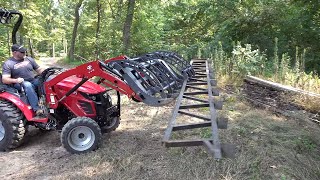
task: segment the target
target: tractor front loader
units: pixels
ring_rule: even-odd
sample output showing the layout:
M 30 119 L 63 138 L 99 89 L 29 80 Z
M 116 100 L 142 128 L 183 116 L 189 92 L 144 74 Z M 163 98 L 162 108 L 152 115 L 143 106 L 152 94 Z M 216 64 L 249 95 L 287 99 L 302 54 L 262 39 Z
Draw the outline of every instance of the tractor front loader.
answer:
M 31 125 L 44 130 L 61 130 L 61 141 L 66 150 L 72 153 L 82 153 L 94 150 L 98 147 L 103 133 L 108 133 L 114 130 L 119 126 L 120 120 L 120 94 L 124 94 L 135 101 L 145 103 L 151 106 L 160 106 L 173 101 L 179 94 L 184 80 L 194 75 L 193 67 L 180 56 L 173 52 L 159 51 L 132 58 L 125 56 L 121 56 L 110 59 L 104 61 L 100 60 L 89 62 L 68 70 L 57 67 L 52 67 L 48 68 L 38 77 L 41 85 L 37 91 L 39 98 L 39 104 L 44 113 L 43 119 L 35 119 L 35 114 L 31 108 L 28 101 L 25 97 L 24 92 L 20 92 L 13 88 L 0 82 L 0 150 L 3 151 L 17 147 L 22 143 L 27 130 L 27 126 Z M 2 23 L 8 23 L 14 14 L 20 16 L 15 27 L 20 25 L 22 20 L 22 16 L 19 12 L 0 9 L 0 17 Z M 112 89 L 117 96 L 117 103 L 112 102 L 110 94 Z M 12 33 L 12 40 L 15 44 L 15 29 Z
M 138 102 L 143 102 L 151 106 L 158 106 L 166 104 L 174 100 L 178 95 L 182 85 L 181 81 L 192 74 L 192 67 L 188 66 L 180 71 L 174 68 L 164 60 L 155 58 L 144 59 L 140 57 L 131 59 L 125 56 L 122 56 L 105 61 L 95 61 L 84 64 L 69 70 L 65 70 L 55 67 L 48 68 L 39 77 L 42 84 L 38 91 L 41 107 L 45 113 L 45 118 L 33 120 L 34 114 L 28 103 L 21 100 L 22 94 L 11 89 L 0 93 L 0 100 L 3 105 L 0 105 L 0 115 L 1 119 L 0 130 L 3 136 L 1 142 L 6 142 L 1 144 L 0 149 L 5 150 L 12 147 L 16 147 L 20 143 L 15 143 L 14 137 L 22 137 L 16 141 L 22 141 L 24 134 L 15 130 L 22 129 L 29 124 L 45 130 L 50 130 L 54 129 L 61 130 L 61 140 L 63 145 L 69 152 L 76 153 L 80 153 L 93 150 L 98 147 L 101 137 L 101 132 L 110 132 L 116 129 L 120 122 L 120 93 L 124 94 Z M 109 92 L 112 89 L 116 91 L 118 102 L 113 106 Z M 91 79 L 96 77 L 96 83 Z

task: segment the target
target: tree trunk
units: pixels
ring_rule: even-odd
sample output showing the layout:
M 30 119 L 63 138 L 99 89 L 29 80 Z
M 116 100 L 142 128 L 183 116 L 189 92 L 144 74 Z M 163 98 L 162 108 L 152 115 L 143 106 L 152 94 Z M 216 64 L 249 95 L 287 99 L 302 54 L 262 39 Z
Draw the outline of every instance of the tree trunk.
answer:
M 23 36 L 22 37 L 21 33 L 19 33 L 19 44 L 22 45 L 23 45 L 24 41 Z
M 10 33 L 8 27 L 7 29 L 7 39 L 8 51 L 8 55 L 10 58 L 11 54 L 11 50 L 10 37 Z
M 118 23 L 119 23 L 119 22 L 121 18 L 122 12 L 123 0 L 118 0 L 118 4 L 116 10 L 113 6 L 111 2 L 111 1 L 115 1 L 113 0 L 109 1 L 108 2 L 111 12 L 111 15 L 115 22 Z
M 32 41 L 29 37 L 28 41 L 29 49 L 30 50 L 29 55 L 30 56 L 33 58 L 35 57 L 34 54 L 32 43 Z
M 55 44 L 53 42 L 52 47 L 52 57 L 55 58 Z
M 68 57 L 70 61 L 73 61 L 74 60 L 75 40 L 76 42 L 77 31 L 80 18 L 79 11 L 80 8 L 82 4 L 83 0 L 79 0 L 75 7 L 75 16 L 73 32 L 71 41 L 71 45 L 69 51 Z
M 16 42 L 18 44 L 22 45 L 24 44 L 24 40 L 23 36 L 21 32 L 22 29 L 20 28 L 24 27 L 23 23 L 24 25 L 23 21 L 22 21 L 19 29 L 21 30 L 18 30 L 17 34 L 19 37 L 19 42 Z M 28 9 L 28 3 L 24 3 L 24 1 L 19 1 L 19 9 Z M 13 40 L 12 40 L 13 42 L 15 41 Z M 15 37 L 17 38 L 17 36 Z M 15 40 L 17 41 L 17 39 Z
M 64 38 L 63 42 L 64 44 L 64 51 L 65 55 L 67 55 L 68 49 L 67 44 L 68 46 L 67 42 L 68 44 L 67 39 Z
M 99 42 L 100 27 L 101 17 L 101 5 L 100 0 L 97 0 L 97 7 L 96 5 L 98 14 L 97 17 L 97 21 L 96 36 L 96 43 L 95 41 L 96 47 L 96 59 L 99 59 L 100 57 Z
M 129 0 L 128 3 L 128 7 L 126 19 L 123 30 L 123 49 L 124 53 L 128 53 L 127 52 L 130 47 L 130 31 L 132 24 L 134 12 L 135 2 L 135 0 Z
M 123 49 L 122 42 L 120 44 L 118 41 L 119 37 L 122 41 L 123 40 L 121 36 L 117 35 L 119 30 L 122 31 L 123 31 L 123 24 L 122 17 L 123 5 L 123 0 L 118 0 L 116 5 L 116 1 L 114 0 L 110 0 L 106 2 L 108 2 L 111 13 L 112 20 L 111 25 L 114 28 L 110 28 L 112 29 L 113 38 L 112 38 L 110 43 L 111 47 L 115 47 L 117 48 L 113 51 L 112 52 L 111 56 L 118 55 L 116 54 L 122 53 Z

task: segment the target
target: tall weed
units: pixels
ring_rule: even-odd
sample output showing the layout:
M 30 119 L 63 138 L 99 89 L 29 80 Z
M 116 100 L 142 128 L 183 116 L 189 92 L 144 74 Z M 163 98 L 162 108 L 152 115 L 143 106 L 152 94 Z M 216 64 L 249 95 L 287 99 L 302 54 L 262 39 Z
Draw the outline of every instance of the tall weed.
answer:
M 218 75 L 219 76 L 228 76 L 228 79 L 235 81 L 242 81 L 242 78 L 248 75 L 258 76 L 272 81 L 291 86 L 307 91 L 309 91 L 320 94 L 320 80 L 318 74 L 311 72 L 309 73 L 305 72 L 305 66 L 307 49 L 300 50 L 297 46 L 295 57 L 289 57 L 288 53 L 278 54 L 278 38 L 275 38 L 274 49 L 274 56 L 271 58 L 267 58 L 266 54 L 258 49 L 253 49 L 251 44 L 247 44 L 243 45 L 239 42 L 233 45 L 233 49 L 231 53 L 224 50 L 221 42 L 218 43 L 218 46 L 213 46 L 210 44 L 206 46 L 201 46 L 204 48 L 201 52 L 209 57 L 210 56 L 214 61 L 213 67 Z

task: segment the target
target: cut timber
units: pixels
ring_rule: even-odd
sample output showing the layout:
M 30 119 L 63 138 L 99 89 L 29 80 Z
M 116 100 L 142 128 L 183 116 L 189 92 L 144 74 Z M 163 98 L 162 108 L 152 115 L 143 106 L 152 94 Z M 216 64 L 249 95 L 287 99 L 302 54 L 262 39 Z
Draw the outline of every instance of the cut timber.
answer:
M 252 76 L 246 76 L 245 81 L 258 84 L 275 89 L 275 90 L 286 91 L 287 91 L 299 94 L 306 95 L 312 97 L 320 98 L 320 94 L 318 94 L 306 91 L 289 86 L 284 85 L 277 83 L 265 80 Z

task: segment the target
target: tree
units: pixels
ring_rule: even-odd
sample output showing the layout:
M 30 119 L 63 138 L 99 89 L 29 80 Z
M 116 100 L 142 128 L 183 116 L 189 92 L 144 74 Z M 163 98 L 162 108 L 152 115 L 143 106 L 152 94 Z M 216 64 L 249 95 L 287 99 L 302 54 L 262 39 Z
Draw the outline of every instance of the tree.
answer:
M 79 0 L 74 9 L 75 11 L 74 10 L 75 15 L 73 31 L 72 35 L 71 44 L 69 52 L 68 57 L 70 61 L 74 61 L 75 42 L 76 41 L 77 31 L 80 19 L 80 9 L 82 5 L 83 1 L 84 0 Z
M 100 0 L 98 0 L 96 1 L 97 5 L 96 3 L 97 11 L 97 20 L 96 35 L 96 51 L 95 49 L 96 53 L 96 59 L 99 59 L 100 58 L 99 41 L 100 28 L 101 16 L 101 10 L 102 12 Z
M 128 3 L 127 14 L 126 19 L 124 24 L 123 33 L 123 49 L 124 53 L 127 53 L 129 48 L 130 48 L 130 30 L 132 25 L 134 13 L 135 4 L 135 0 L 129 0 Z

